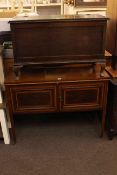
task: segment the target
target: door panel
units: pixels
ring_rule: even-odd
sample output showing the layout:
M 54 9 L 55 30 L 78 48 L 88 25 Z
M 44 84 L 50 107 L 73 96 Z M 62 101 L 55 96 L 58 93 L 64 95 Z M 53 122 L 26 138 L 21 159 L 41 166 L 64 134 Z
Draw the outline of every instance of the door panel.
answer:
M 80 110 L 97 109 L 102 108 L 103 103 L 103 99 L 104 83 L 94 83 L 90 82 L 92 83 L 83 83 L 69 84 L 65 84 L 61 85 L 60 90 L 60 110 L 63 111 Z
M 48 85 L 42 86 L 44 85 L 38 85 L 28 86 L 28 85 L 23 87 L 21 86 L 17 86 L 11 89 L 12 103 L 13 108 L 14 112 L 22 112 L 37 111 L 41 112 L 52 111 L 56 111 L 57 107 L 56 102 L 56 86 Z

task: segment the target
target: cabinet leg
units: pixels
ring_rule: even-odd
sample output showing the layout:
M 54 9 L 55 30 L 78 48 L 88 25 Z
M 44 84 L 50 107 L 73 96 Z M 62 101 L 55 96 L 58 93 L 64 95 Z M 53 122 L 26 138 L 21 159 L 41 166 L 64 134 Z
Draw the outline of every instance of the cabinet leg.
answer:
M 113 133 L 110 132 L 107 134 L 110 141 L 111 140 L 113 139 Z
M 96 126 L 98 134 L 99 137 L 103 137 L 103 129 L 102 122 L 102 118 L 100 113 L 102 112 L 98 111 L 96 113 Z
M 109 110 L 107 113 L 106 120 L 106 130 L 108 139 L 111 140 L 113 139 L 114 131 L 112 128 L 111 114 Z
M 10 132 L 11 140 L 11 144 L 13 144 L 13 146 L 16 142 L 16 137 L 15 133 L 14 128 L 10 128 Z

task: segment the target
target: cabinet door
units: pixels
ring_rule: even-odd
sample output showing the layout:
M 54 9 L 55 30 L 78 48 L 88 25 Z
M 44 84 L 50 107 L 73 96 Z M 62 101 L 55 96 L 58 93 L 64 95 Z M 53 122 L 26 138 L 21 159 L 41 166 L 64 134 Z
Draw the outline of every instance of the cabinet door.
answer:
M 63 84 L 59 87 L 60 99 L 60 110 L 63 111 L 71 111 L 84 110 L 101 109 L 103 105 L 104 91 L 104 83 L 102 82 L 84 82 L 86 83 L 81 83 L 67 84 Z
M 47 85 L 27 85 L 15 86 L 11 87 L 10 92 L 11 97 L 12 101 L 12 107 L 14 112 L 48 112 L 56 111 L 57 107 L 56 98 L 56 86 L 52 85 L 51 85 L 45 84 Z

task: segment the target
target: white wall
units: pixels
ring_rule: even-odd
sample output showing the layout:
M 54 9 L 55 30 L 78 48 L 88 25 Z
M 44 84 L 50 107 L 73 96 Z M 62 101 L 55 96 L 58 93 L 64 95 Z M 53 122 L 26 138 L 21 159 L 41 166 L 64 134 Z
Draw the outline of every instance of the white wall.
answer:
M 10 24 L 7 22 L 11 19 L 9 18 L 0 18 L 0 31 L 9 31 L 10 29 Z

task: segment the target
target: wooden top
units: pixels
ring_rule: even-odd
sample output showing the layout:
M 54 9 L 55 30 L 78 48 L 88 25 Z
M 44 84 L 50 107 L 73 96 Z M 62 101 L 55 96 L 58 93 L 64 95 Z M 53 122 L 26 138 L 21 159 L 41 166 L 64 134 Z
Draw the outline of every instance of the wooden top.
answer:
M 22 84 L 33 83 L 31 84 L 40 83 L 50 83 L 65 82 L 90 81 L 95 81 L 108 80 L 109 78 L 108 72 L 104 71 L 104 77 L 97 77 L 96 73 L 93 70 L 93 66 L 90 64 L 85 64 L 65 65 L 50 67 L 37 67 L 39 66 L 32 68 L 34 67 L 26 67 L 23 69 L 21 69 L 21 75 L 18 81 L 16 78 L 13 69 L 13 59 L 6 59 L 4 63 L 5 71 L 5 84 Z
M 48 15 L 44 16 L 46 15 L 38 16 L 40 15 L 34 16 L 23 16 L 25 17 L 17 16 L 11 19 L 9 22 L 10 23 L 19 23 L 26 22 L 24 23 L 31 22 L 47 22 L 62 21 L 90 21 L 94 20 L 97 21 L 101 20 L 102 21 L 107 21 L 105 20 L 109 19 L 104 16 L 97 14 L 80 14 L 78 15 Z

